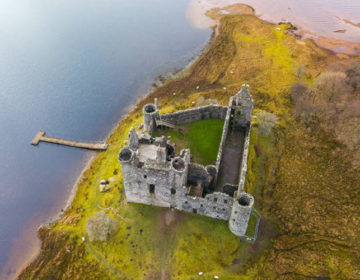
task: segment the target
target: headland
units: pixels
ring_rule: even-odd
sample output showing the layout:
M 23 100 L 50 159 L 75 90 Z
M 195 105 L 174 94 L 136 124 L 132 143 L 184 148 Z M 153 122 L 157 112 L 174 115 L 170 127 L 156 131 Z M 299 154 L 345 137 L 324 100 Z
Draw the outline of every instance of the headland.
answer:
M 40 254 L 20 274 L 19 279 L 83 279 L 90 275 L 97 279 L 195 279 L 201 275 L 212 279 L 215 275 L 222 279 L 246 279 L 260 277 L 267 279 L 287 279 L 317 277 L 357 278 L 360 274 L 356 267 L 359 261 L 359 228 L 356 224 L 357 211 L 360 198 L 353 187 L 359 185 L 358 167 L 349 144 L 343 142 L 333 132 L 326 114 L 313 116 L 297 114 L 296 107 L 305 104 L 294 97 L 294 86 L 301 84 L 306 86 L 319 85 L 319 76 L 336 72 L 338 76 L 346 76 L 350 66 L 359 61 L 357 57 L 341 56 L 318 47 L 310 38 L 300 42 L 291 35 L 291 24 L 274 25 L 259 19 L 253 15 L 221 14 L 216 16 L 218 35 L 214 36 L 208 47 L 187 71 L 185 76 L 169 80 L 139 101 L 133 111 L 123 118 L 108 138 L 109 148 L 95 157 L 78 182 L 76 197 L 58 220 L 39 229 L 39 236 L 42 242 Z M 229 231 L 226 223 L 193 214 L 189 214 L 142 205 L 128 203 L 125 198 L 122 173 L 118 161 L 118 153 L 125 143 L 131 127 L 138 127 L 142 122 L 142 107 L 158 97 L 162 114 L 186 109 L 216 101 L 220 105 L 226 105 L 229 99 L 244 83 L 252 85 L 252 94 L 255 101 L 255 107 L 250 138 L 247 179 L 244 187 L 246 191 L 255 197 L 256 205 L 263 217 L 258 242 L 254 244 L 242 242 Z M 118 228 L 104 241 L 90 241 L 87 234 L 88 220 L 99 212 L 104 212 L 112 219 L 117 220 Z M 102 180 L 108 180 L 107 192 L 102 193 L 98 190 Z M 324 109 L 322 100 L 315 104 L 319 113 Z M 192 140 L 203 138 L 188 136 L 189 145 L 198 145 Z M 349 97 L 358 100 L 349 87 Z M 202 153 L 198 153 L 198 158 L 207 157 Z

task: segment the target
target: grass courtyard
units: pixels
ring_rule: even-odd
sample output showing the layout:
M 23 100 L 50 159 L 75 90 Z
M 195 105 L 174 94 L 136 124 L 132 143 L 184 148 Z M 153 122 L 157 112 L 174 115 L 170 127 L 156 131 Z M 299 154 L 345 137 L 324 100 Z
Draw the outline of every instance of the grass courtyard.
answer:
M 221 139 L 224 121 L 217 119 L 208 119 L 178 126 L 176 129 L 166 130 L 158 130 L 155 136 L 171 136 L 172 143 L 175 143 L 176 153 L 178 154 L 182 148 L 189 148 L 191 152 L 193 162 L 199 163 L 204 165 L 215 164 L 219 146 Z

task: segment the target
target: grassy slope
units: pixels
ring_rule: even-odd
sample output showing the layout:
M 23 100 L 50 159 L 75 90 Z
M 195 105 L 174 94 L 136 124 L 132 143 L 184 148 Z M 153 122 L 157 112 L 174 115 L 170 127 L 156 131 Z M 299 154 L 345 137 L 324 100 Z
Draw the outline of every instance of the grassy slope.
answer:
M 359 195 L 354 187 L 359 185 L 358 173 L 347 165 L 349 155 L 329 137 L 319 130 L 311 133 L 292 119 L 288 88 L 299 79 L 310 83 L 317 74 L 339 58 L 315 46 L 311 41 L 301 44 L 285 33 L 286 25 L 279 26 L 281 30 L 252 16 L 225 16 L 221 21 L 220 34 L 192 67 L 186 77 L 167 83 L 139 103 L 135 111 L 123 119 L 110 137 L 110 149 L 98 155 L 81 180 L 76 198 L 61 220 L 50 226 L 40 230 L 43 246 L 40 256 L 21 274 L 20 279 L 84 279 L 91 278 L 106 279 L 198 279 L 198 271 L 204 271 L 203 279 L 211 279 L 216 274 L 222 279 L 304 279 L 308 277 L 331 276 L 337 279 L 360 278 L 359 266 L 359 235 L 358 216 Z M 229 97 L 239 90 L 243 83 L 250 84 L 255 103 L 255 116 L 258 109 L 274 112 L 279 118 L 279 124 L 276 130 L 267 137 L 257 135 L 256 118 L 252 132 L 249 159 L 249 171 L 246 187 L 256 198 L 256 205 L 263 217 L 258 241 L 253 245 L 242 242 L 230 233 L 225 222 L 148 206 L 128 204 L 124 197 L 121 174 L 117 154 L 124 141 L 131 126 L 137 126 L 141 121 L 141 105 L 158 96 L 163 113 L 188 108 L 200 96 L 217 99 L 221 104 L 226 104 Z M 99 207 L 112 207 L 107 212 L 120 221 L 120 231 L 106 243 L 82 241 L 87 217 L 100 210 Z M 100 194 L 98 190 L 99 180 L 110 177 L 115 177 L 110 193 Z M 299 66 L 306 67 L 306 74 L 300 77 L 296 75 Z

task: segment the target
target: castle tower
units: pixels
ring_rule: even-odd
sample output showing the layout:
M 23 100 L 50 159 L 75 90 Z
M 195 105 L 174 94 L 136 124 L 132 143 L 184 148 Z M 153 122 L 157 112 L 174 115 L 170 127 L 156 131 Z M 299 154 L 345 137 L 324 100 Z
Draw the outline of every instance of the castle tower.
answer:
M 133 172 L 132 173 L 133 167 L 132 163 L 135 159 L 136 160 L 135 152 L 133 151 L 128 147 L 124 147 L 120 152 L 118 158 L 121 164 L 122 171 L 124 183 L 130 181 L 130 177 Z M 132 194 L 128 193 L 131 191 L 127 188 L 123 188 L 125 189 L 125 193 L 127 198 Z
M 132 129 L 130 129 L 128 137 L 129 141 L 129 146 L 131 149 L 135 151 L 138 148 L 139 144 L 139 138 L 137 134 L 137 133 L 133 127 L 130 128 Z
M 229 222 L 229 228 L 235 235 L 240 236 L 245 236 L 247 228 L 254 202 L 254 198 L 250 194 L 243 192 L 241 192 L 238 197 L 234 200 L 230 217 Z
M 156 98 L 154 104 L 148 103 L 150 104 L 146 104 L 143 108 L 144 128 L 144 130 L 150 134 L 151 134 L 155 131 L 156 127 L 156 119 L 159 119 L 158 103 Z
M 176 188 L 179 188 L 185 186 L 187 181 L 187 163 L 180 157 L 175 157 L 172 161 L 171 165 L 174 172 L 174 184 Z
M 174 175 L 173 187 L 171 189 L 171 203 L 170 201 L 171 207 L 177 207 L 175 206 L 181 205 L 182 201 L 186 195 L 186 189 L 185 187 L 187 182 L 188 168 L 188 164 L 183 158 L 179 157 L 175 157 L 171 162 L 171 168 Z

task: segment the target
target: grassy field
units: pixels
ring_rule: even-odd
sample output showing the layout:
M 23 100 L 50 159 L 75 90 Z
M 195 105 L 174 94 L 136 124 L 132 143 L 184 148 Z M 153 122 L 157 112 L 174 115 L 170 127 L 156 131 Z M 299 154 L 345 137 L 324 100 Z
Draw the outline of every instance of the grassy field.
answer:
M 350 167 L 352 155 L 331 136 L 320 129 L 310 130 L 293 117 L 289 91 L 294 82 L 301 81 L 311 85 L 315 77 L 334 63 L 345 63 L 352 59 L 335 55 L 317 47 L 311 40 L 299 41 L 288 35 L 290 26 L 286 24 L 274 25 L 263 21 L 253 16 L 227 15 L 216 19 L 221 22 L 218 35 L 188 71 L 188 75 L 168 82 L 138 103 L 136 109 L 122 120 L 109 138 L 110 148 L 105 152 L 99 153 L 80 181 L 77 194 L 71 207 L 67 209 L 60 220 L 39 230 L 42 246 L 41 254 L 20 274 L 20 279 L 199 279 L 198 272 L 204 272 L 202 279 L 212 279 L 215 274 L 221 279 L 319 279 L 325 277 L 336 279 L 360 279 L 359 263 L 360 257 L 359 195 L 356 187 L 360 185 L 358 169 Z M 242 242 L 228 230 L 227 222 L 148 206 L 127 203 L 124 196 L 120 166 L 117 157 L 131 126 L 137 127 L 142 120 L 141 107 L 155 97 L 159 98 L 159 104 L 162 113 L 193 107 L 198 98 L 215 99 L 221 104 L 226 105 L 230 96 L 234 95 L 244 82 L 250 84 L 255 106 L 248 165 L 246 189 L 255 196 L 256 206 L 262 216 L 258 241 L 254 244 Z M 199 124 L 190 124 L 183 136 L 171 135 L 179 141 L 189 141 L 191 150 L 203 163 L 212 162 L 218 147 L 208 140 L 217 138 L 221 125 L 214 123 L 213 136 Z M 88 241 L 85 228 L 87 219 L 99 211 L 105 211 L 119 222 L 119 231 L 105 242 Z M 277 126 L 267 135 L 260 135 L 257 116 L 262 110 L 276 114 L 278 118 Z M 99 193 L 99 180 L 113 178 L 108 193 Z
M 221 139 L 224 122 L 223 120 L 214 119 L 204 120 L 182 125 L 178 127 L 174 130 L 168 130 L 158 131 L 155 136 L 165 135 L 163 136 L 171 136 L 172 141 L 174 142 L 176 146 L 177 152 L 184 148 L 189 148 L 193 157 L 193 162 L 199 163 L 204 165 L 215 164 L 220 143 Z

